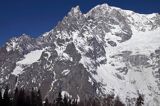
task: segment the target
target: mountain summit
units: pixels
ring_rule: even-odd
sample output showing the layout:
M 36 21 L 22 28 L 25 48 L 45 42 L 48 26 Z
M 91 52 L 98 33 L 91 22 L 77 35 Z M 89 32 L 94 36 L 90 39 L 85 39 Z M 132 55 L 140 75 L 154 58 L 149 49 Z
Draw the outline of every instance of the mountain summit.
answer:
M 140 14 L 129 10 L 125 10 L 115 7 L 110 6 L 106 4 L 102 4 L 95 7 L 85 14 L 81 13 L 79 6 L 71 9 L 71 10 L 55 28 L 37 38 L 32 38 L 25 34 L 21 36 L 10 39 L 0 50 L 0 87 L 10 86 L 11 90 L 13 90 L 17 87 L 29 89 L 36 88 L 41 88 L 43 98 L 47 97 L 51 100 L 53 98 L 53 94 L 62 90 L 62 93 L 68 95 L 73 98 L 81 100 L 87 99 L 91 97 L 100 98 L 106 97 L 109 94 L 113 94 L 120 97 L 121 101 L 127 105 L 131 104 L 135 104 L 135 98 L 137 98 L 139 93 L 144 95 L 145 105 L 151 106 L 160 104 L 160 31 L 160 15 L 156 13 L 150 14 Z

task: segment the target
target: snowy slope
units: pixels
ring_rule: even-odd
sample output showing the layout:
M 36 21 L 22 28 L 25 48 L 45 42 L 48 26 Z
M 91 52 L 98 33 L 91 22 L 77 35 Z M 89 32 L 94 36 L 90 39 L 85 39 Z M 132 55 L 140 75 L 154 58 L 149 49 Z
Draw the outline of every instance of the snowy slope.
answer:
M 39 60 L 41 56 L 43 51 L 44 51 L 44 49 L 42 50 L 38 50 L 32 51 L 29 53 L 25 55 L 24 54 L 24 59 L 17 62 L 16 65 L 15 69 L 13 70 L 12 74 L 17 76 L 18 75 L 23 73 L 23 69 L 28 65 L 30 65 L 36 62 L 38 62 L 38 60 Z
M 114 92 L 115 95 L 119 95 L 121 99 L 124 103 L 126 102 L 126 98 L 137 98 L 139 92 L 145 96 L 145 104 L 149 104 L 149 106 L 153 105 L 158 106 L 160 98 L 160 91 L 158 85 L 157 87 L 157 82 L 153 74 L 155 72 L 151 67 L 147 68 L 146 67 L 142 65 L 136 66 L 132 66 L 129 60 L 126 64 L 121 56 L 114 58 L 112 57 L 120 54 L 124 51 L 131 51 L 131 55 L 144 55 L 149 58 L 149 57 L 153 51 L 154 51 L 160 47 L 160 28 L 155 29 L 157 30 L 143 32 L 132 29 L 133 33 L 132 38 L 129 40 L 125 42 L 117 44 L 116 48 L 111 46 L 105 48 L 107 60 L 107 64 L 105 64 L 98 66 L 96 71 L 97 73 L 96 75 L 92 75 L 95 80 L 104 84 L 103 88 L 105 93 L 107 94 L 111 94 Z M 91 66 L 90 65 L 92 64 L 90 59 L 84 56 L 81 61 L 85 66 L 86 68 Z M 128 71 L 126 75 L 125 72 L 121 72 L 117 71 L 118 68 L 122 68 L 124 67 L 128 67 Z M 142 70 L 140 71 L 135 71 L 137 70 Z

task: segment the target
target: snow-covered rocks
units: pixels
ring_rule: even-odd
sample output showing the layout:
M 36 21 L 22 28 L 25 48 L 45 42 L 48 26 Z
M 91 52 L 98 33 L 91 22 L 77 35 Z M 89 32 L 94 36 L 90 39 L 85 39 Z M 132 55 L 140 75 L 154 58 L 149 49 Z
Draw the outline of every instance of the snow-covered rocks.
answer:
M 160 51 L 160 15 L 155 13 L 151 14 L 140 14 L 129 10 L 125 10 L 105 4 L 99 5 L 92 9 L 87 14 L 83 14 L 78 6 L 72 9 L 68 14 L 55 28 L 50 31 L 45 33 L 38 38 L 34 39 L 27 36 L 22 36 L 18 38 L 14 38 L 6 43 L 5 50 L 0 48 L 0 56 L 3 55 L 0 60 L 0 80 L 0 84 L 4 85 L 13 81 L 11 77 L 16 76 L 15 85 L 12 83 L 13 89 L 15 86 L 29 88 L 36 87 L 40 87 L 42 91 L 42 96 L 52 98 L 53 94 L 61 89 L 63 94 L 69 95 L 80 100 L 86 99 L 83 97 L 105 97 L 109 94 L 115 94 L 115 96 L 119 96 L 122 101 L 127 105 L 129 99 L 133 104 L 139 93 L 144 94 L 145 105 L 150 104 L 155 104 L 160 103 L 159 89 L 160 85 Z

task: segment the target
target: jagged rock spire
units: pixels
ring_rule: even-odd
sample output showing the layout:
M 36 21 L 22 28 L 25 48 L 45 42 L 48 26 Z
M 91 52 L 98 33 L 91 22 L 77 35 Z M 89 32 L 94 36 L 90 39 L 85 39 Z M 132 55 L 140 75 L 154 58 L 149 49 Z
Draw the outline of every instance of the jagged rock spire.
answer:
M 77 7 L 73 7 L 71 10 L 68 14 L 68 15 L 73 16 L 78 16 L 82 14 L 82 12 L 80 10 L 79 6 L 75 6 Z

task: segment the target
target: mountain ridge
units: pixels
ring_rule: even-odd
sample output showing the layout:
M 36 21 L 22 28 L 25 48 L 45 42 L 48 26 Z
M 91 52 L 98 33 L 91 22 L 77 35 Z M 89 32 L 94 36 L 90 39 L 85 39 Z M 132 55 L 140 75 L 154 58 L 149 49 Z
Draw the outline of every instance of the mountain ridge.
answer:
M 81 13 L 79 6 L 73 8 L 55 28 L 37 38 L 31 38 L 26 35 L 16 38 L 11 39 L 4 47 L 0 48 L 0 87 L 4 87 L 8 83 L 12 91 L 16 86 L 30 89 L 33 87 L 37 87 L 41 89 L 43 98 L 47 97 L 54 98 L 52 93 L 58 92 L 60 88 L 69 94 L 74 98 L 80 98 L 82 101 L 84 98 L 95 97 L 104 97 L 108 94 L 113 94 L 118 95 L 123 102 L 127 105 L 131 104 L 135 104 L 135 99 L 139 93 L 144 94 L 145 100 L 145 105 L 159 104 L 160 93 L 159 90 L 160 84 L 159 80 L 160 58 L 160 45 L 159 41 L 160 37 L 160 14 L 155 14 L 145 15 L 113 7 L 106 4 L 102 4 L 95 7 L 85 14 Z

